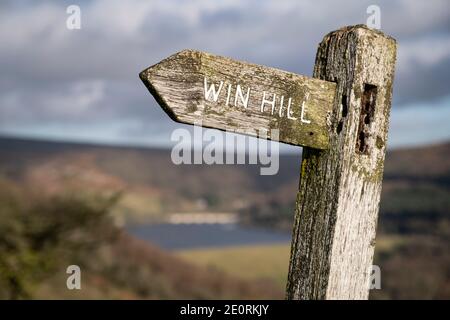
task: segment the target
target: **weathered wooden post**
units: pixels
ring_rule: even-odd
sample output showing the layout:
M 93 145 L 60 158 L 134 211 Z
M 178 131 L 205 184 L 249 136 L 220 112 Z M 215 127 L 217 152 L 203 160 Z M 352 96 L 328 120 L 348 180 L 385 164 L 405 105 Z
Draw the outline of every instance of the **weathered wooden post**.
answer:
M 314 71 L 314 77 L 337 83 L 337 91 L 331 121 L 329 148 L 323 151 L 306 147 L 303 150 L 300 184 L 296 206 L 287 290 L 287 299 L 367 299 L 369 292 L 369 280 L 373 257 L 387 137 L 396 53 L 396 41 L 377 31 L 360 25 L 341 29 L 326 35 L 318 49 Z
M 361 25 L 342 29 L 328 34 L 319 46 L 314 73 L 315 79 L 271 68 L 251 64 L 192 50 L 184 50 L 141 72 L 139 76 L 160 105 L 173 120 L 189 124 L 201 123 L 205 127 L 258 136 L 304 147 L 300 186 L 297 200 L 287 292 L 287 299 L 367 299 L 369 289 L 369 273 L 372 262 L 375 240 L 375 231 L 381 187 L 396 51 L 395 40 Z

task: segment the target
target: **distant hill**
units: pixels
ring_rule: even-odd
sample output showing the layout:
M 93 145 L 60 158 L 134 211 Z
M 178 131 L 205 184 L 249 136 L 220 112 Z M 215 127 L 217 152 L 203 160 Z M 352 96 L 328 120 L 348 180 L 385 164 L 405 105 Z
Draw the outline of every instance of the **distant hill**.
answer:
M 123 193 L 118 215 L 127 222 L 139 222 L 157 220 L 166 213 L 176 212 L 211 211 L 251 212 L 250 216 L 257 216 L 260 211 L 271 210 L 261 215 L 270 222 L 285 221 L 280 223 L 281 227 L 288 228 L 298 183 L 301 157 L 301 148 L 298 154 L 280 154 L 280 170 L 276 176 L 260 176 L 258 165 L 174 165 L 170 158 L 170 150 L 132 147 L 121 147 L 7 138 L 0 138 L 0 175 L 31 187 L 37 186 L 44 192 L 58 192 L 62 190 L 79 190 Z M 414 211 L 417 205 L 423 209 L 425 205 L 432 211 L 448 210 L 449 203 L 441 198 L 447 194 L 450 183 L 450 143 L 426 147 L 388 151 L 385 167 L 382 201 L 382 211 L 394 213 L 406 209 Z M 430 202 L 418 193 L 431 198 Z M 248 222 L 259 220 L 248 218 Z M 408 207 L 407 200 L 412 204 Z
M 300 155 L 281 155 L 279 175 L 271 176 L 259 176 L 259 165 L 174 165 L 170 158 L 170 150 L 107 146 L 0 138 L 0 174 L 8 178 L 29 186 L 37 185 L 44 192 L 79 189 L 111 192 L 116 191 L 123 192 L 121 209 L 127 222 L 157 219 L 165 212 L 204 211 L 237 211 L 255 201 L 266 193 L 272 193 L 286 185 L 295 185 L 298 178 L 291 172 L 297 172 L 300 161 Z M 291 198 L 295 196 L 295 191 L 291 189 Z
M 397 178 L 416 180 L 436 179 L 440 181 L 444 184 L 449 183 L 450 173 L 450 142 L 428 146 L 412 148 L 398 149 L 387 153 L 385 172 L 385 178 L 390 180 Z

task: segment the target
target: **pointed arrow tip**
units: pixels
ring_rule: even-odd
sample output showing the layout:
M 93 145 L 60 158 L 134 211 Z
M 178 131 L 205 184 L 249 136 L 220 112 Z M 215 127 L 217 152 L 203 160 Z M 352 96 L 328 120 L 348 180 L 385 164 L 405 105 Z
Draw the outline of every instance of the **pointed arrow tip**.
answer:
M 144 70 L 139 73 L 139 78 L 143 81 L 145 81 L 147 78 L 147 69 Z
M 151 79 L 151 74 L 157 64 L 156 64 L 144 70 L 139 73 L 139 77 L 152 95 L 157 102 L 168 115 L 171 119 L 177 122 L 179 122 L 178 118 L 168 105 L 162 96 L 155 87 Z

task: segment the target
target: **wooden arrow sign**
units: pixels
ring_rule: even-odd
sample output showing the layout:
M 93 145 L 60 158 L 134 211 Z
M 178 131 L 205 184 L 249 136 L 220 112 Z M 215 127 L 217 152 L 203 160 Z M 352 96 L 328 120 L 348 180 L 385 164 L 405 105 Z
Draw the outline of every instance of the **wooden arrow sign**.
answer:
M 180 123 L 195 124 L 201 122 L 201 126 L 277 140 L 289 144 L 324 149 L 328 148 L 330 116 L 332 111 L 336 87 L 335 83 L 307 77 L 271 68 L 243 62 L 192 50 L 184 50 L 165 59 L 159 63 L 141 72 L 139 76 L 159 104 L 172 119 Z

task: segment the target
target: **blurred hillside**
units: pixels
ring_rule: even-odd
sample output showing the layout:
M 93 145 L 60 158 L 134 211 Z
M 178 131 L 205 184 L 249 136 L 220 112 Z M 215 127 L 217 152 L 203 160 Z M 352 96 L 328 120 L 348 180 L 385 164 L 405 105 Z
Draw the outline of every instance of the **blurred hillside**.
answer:
M 29 186 L 38 186 L 41 191 L 49 194 L 58 193 L 63 185 L 66 189 L 105 193 L 122 192 L 122 197 L 116 212 L 117 216 L 129 223 L 137 223 L 157 221 L 162 219 L 165 213 L 179 212 L 228 211 L 236 212 L 262 201 L 270 194 L 278 193 L 277 198 L 284 198 L 287 202 L 295 192 L 298 176 L 291 174 L 298 171 L 300 155 L 282 155 L 280 159 L 280 172 L 274 176 L 260 176 L 258 165 L 219 165 L 215 166 L 201 165 L 173 165 L 170 158 L 170 150 L 121 147 L 115 147 L 0 138 L 0 174 L 19 184 Z
M 170 159 L 170 150 L 102 146 L 0 138 L 0 174 L 3 194 L 7 194 L 0 203 L 14 203 L 13 208 L 2 206 L 1 218 L 18 226 L 0 233 L 6 238 L 14 230 L 35 224 L 34 220 L 14 222 L 17 212 L 50 212 L 49 222 L 55 218 L 54 214 L 68 206 L 74 217 L 63 230 L 89 230 L 88 226 L 97 222 L 78 223 L 79 207 L 85 208 L 80 212 L 103 212 L 94 217 L 108 217 L 106 225 L 117 234 L 115 242 L 108 241 L 90 253 L 100 260 L 98 266 L 86 262 L 90 279 L 98 289 L 89 293 L 93 298 L 108 294 L 116 297 L 161 298 L 264 297 L 283 297 L 281 286 L 252 279 L 236 278 L 219 270 L 191 264 L 132 238 L 116 227 L 125 224 L 149 223 L 166 220 L 167 214 L 189 212 L 238 212 L 242 224 L 290 231 L 298 180 L 298 176 L 301 154 L 280 156 L 280 172 L 274 176 L 259 176 L 259 166 L 251 165 L 187 165 L 175 166 Z M 450 143 L 440 145 L 411 149 L 397 150 L 387 153 L 375 262 L 381 267 L 383 290 L 372 292 L 372 298 L 450 298 L 450 257 L 449 253 L 450 235 Z M 64 286 L 59 293 L 51 284 L 58 276 L 64 278 L 65 274 L 57 274 L 54 280 L 45 282 L 50 288 L 38 286 L 41 297 L 55 297 L 68 294 Z M 150 278 L 160 279 L 156 287 L 138 287 Z M 34 248 L 34 238 L 23 240 L 19 232 L 18 241 Z M 109 206 L 98 208 L 103 202 L 97 199 L 114 199 Z M 14 265 L 23 258 L 7 255 Z M 66 246 L 65 242 L 56 243 L 57 252 Z M 43 211 L 39 198 L 48 199 Z M 230 276 L 229 286 L 219 280 Z M 187 283 L 183 291 L 177 287 L 179 282 Z M 274 276 L 280 284 L 285 274 Z M 10 190 L 17 190 L 19 196 L 10 196 Z M 104 243 L 93 236 L 91 243 Z M 28 270 L 34 270 L 26 262 L 22 265 Z M 269 250 L 279 259 L 280 255 L 273 250 Z M 148 270 L 159 270 L 156 276 Z M 191 280 L 196 278 L 194 290 Z M 235 265 L 230 270 L 241 268 Z M 126 288 L 130 282 L 133 288 Z M 216 292 L 216 287 L 224 288 Z
M 37 189 L 30 190 L 0 179 L 0 299 L 139 299 L 202 299 L 225 298 L 248 299 L 263 298 L 270 299 L 282 297 L 282 291 L 269 282 L 260 280 L 247 281 L 235 278 L 213 268 L 202 268 L 186 262 L 147 243 L 132 237 L 114 225 L 110 215 L 110 210 L 115 204 L 118 198 L 95 195 L 88 196 L 63 192 L 58 195 L 44 195 Z M 80 266 L 82 273 L 82 290 L 66 290 L 66 267 L 73 264 Z

